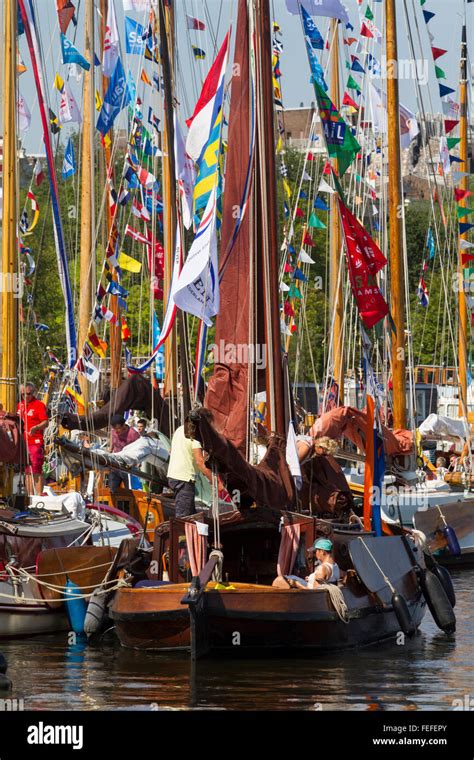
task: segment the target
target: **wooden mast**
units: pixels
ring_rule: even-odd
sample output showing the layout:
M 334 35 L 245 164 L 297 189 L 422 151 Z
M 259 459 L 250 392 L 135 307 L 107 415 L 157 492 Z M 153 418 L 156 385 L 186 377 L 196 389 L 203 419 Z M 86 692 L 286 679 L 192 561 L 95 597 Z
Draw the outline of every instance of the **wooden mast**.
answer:
M 165 115 L 163 131 L 163 217 L 164 239 L 164 286 L 163 307 L 165 313 L 170 295 L 171 281 L 176 239 L 176 183 L 174 157 L 174 134 L 172 92 L 173 94 L 171 63 L 173 56 L 173 47 L 174 15 L 172 7 L 160 0 L 159 5 L 159 17 L 160 37 L 162 45 L 162 59 L 165 102 Z M 169 395 L 176 399 L 177 391 L 177 330 L 174 326 L 169 337 L 164 346 L 165 354 L 165 381 L 164 396 Z M 183 367 L 183 376 L 187 368 Z
M 405 350 L 405 300 L 402 233 L 402 219 L 403 205 L 401 177 L 399 95 L 397 67 L 398 61 L 395 0 L 386 0 L 386 38 L 387 84 L 388 146 L 388 157 L 389 195 L 388 202 L 389 224 L 391 304 L 391 312 L 396 331 L 392 339 L 391 363 L 393 386 L 393 428 L 406 428 L 406 373 Z
M 279 262 L 278 235 L 278 219 L 276 201 L 276 187 L 273 94 L 271 37 L 269 0 L 255 0 L 256 14 L 257 140 L 257 200 L 258 216 L 257 245 L 261 246 L 260 254 L 263 265 L 264 303 L 266 346 L 267 376 L 266 388 L 270 427 L 272 431 L 286 437 L 286 432 L 281 341 L 280 308 L 278 282 Z
M 110 386 L 111 390 L 117 389 L 121 382 L 121 356 L 122 348 L 121 325 L 121 314 L 117 295 L 110 295 L 110 309 L 117 317 L 117 323 L 109 323 L 110 359 Z M 113 177 L 113 168 L 111 165 L 111 150 L 110 146 L 113 141 L 113 128 L 108 133 L 110 143 L 107 139 L 104 143 L 103 161 L 105 164 L 105 174 L 108 181 L 109 175 Z M 109 0 L 100 0 L 101 14 L 101 48 L 103 51 L 106 31 L 106 24 L 108 13 Z M 106 203 L 105 226 L 105 245 L 109 242 L 115 244 L 115 240 L 111 241 L 112 215 L 110 203 Z M 102 93 L 104 98 L 107 91 L 109 81 L 109 77 L 102 73 Z M 113 271 L 112 276 L 115 281 L 117 281 L 117 274 Z
M 85 11 L 85 57 L 91 61 L 90 71 L 84 71 L 84 98 L 81 164 L 82 168 L 81 189 L 81 223 L 80 246 L 80 291 L 79 314 L 79 349 L 80 351 L 87 337 L 91 317 L 94 279 L 95 271 L 95 257 L 93 253 L 93 244 L 95 239 L 94 164 L 93 152 L 94 106 L 95 95 L 93 85 L 94 59 L 94 0 L 86 0 Z M 80 384 L 86 408 L 89 398 L 88 380 L 80 375 Z
M 341 265 L 341 246 L 342 242 L 340 220 L 336 193 L 330 195 L 330 304 L 332 320 L 332 354 L 333 376 L 339 388 L 339 403 L 344 403 L 344 361 L 343 338 L 343 287 Z M 337 19 L 331 19 L 331 37 L 332 41 L 331 54 L 331 72 L 330 97 L 336 108 L 340 109 L 339 44 L 339 23 Z M 338 160 L 334 157 L 332 164 L 334 171 L 338 173 Z
M 16 127 L 16 68 L 17 64 L 16 45 L 17 3 L 12 0 L 4 0 L 4 57 L 3 108 L 3 202 L 2 235 L 2 352 L 0 388 L 0 399 L 5 411 L 16 411 L 17 353 L 17 319 L 18 299 L 14 297 L 16 289 L 14 279 L 17 275 L 17 174 L 16 170 L 17 152 Z
M 463 269 L 462 260 L 463 250 L 460 242 L 467 239 L 467 233 L 460 235 L 459 258 L 460 283 L 458 304 L 459 316 L 458 339 L 459 371 L 459 415 L 467 417 L 467 360 L 468 356 L 467 351 L 468 318 L 465 292 L 463 286 Z M 464 19 L 462 31 L 461 60 L 460 87 L 460 141 L 459 145 L 460 159 L 464 162 L 461 166 L 463 171 L 468 171 L 468 129 L 467 106 L 467 37 L 466 20 Z M 460 189 L 469 190 L 469 176 L 464 176 L 459 184 Z M 467 207 L 466 198 L 457 203 L 462 207 Z

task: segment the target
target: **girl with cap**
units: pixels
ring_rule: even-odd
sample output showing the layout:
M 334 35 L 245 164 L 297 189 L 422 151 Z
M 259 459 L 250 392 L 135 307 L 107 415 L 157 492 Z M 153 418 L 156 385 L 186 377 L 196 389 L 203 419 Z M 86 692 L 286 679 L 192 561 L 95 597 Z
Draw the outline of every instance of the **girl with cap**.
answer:
M 314 588 L 323 583 L 332 583 L 337 584 L 340 578 L 340 570 L 333 556 L 333 545 L 332 541 L 326 538 L 320 538 L 315 541 L 313 545 L 313 549 L 315 553 L 317 561 L 314 572 L 307 577 L 308 588 Z

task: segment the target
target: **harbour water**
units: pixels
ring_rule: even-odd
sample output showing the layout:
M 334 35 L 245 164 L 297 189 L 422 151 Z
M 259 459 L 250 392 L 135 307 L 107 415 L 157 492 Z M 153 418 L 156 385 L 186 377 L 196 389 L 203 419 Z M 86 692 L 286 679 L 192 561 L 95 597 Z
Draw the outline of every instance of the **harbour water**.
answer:
M 92 646 L 82 642 L 68 646 L 66 633 L 0 643 L 9 663 L 8 673 L 13 682 L 13 692 L 2 695 L 21 700 L 25 710 L 176 710 L 199 709 L 226 710 L 453 710 L 474 703 L 474 664 L 472 660 L 472 642 L 474 638 L 474 601 L 473 597 L 474 569 L 452 572 L 457 598 L 457 634 L 448 638 L 436 627 L 428 611 L 418 636 L 401 646 L 393 642 L 355 651 L 321 657 L 276 658 L 261 660 L 200 660 L 193 669 L 186 654 L 161 655 L 145 654 L 121 648 L 112 634 L 107 634 L 101 642 Z

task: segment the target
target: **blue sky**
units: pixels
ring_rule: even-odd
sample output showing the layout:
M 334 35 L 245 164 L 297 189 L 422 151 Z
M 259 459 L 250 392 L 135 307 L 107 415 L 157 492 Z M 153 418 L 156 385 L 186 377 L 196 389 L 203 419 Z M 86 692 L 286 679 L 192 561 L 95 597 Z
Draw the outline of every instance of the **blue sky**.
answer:
M 237 4 L 235 0 L 176 0 L 178 27 L 177 49 L 180 66 L 179 95 L 182 106 L 182 119 L 191 115 L 199 87 L 212 60 L 216 33 L 217 45 L 221 43 L 231 20 L 235 21 Z M 299 18 L 288 13 L 284 0 L 271 0 L 271 5 L 281 29 L 284 48 L 281 59 L 283 103 L 287 108 L 310 104 L 314 99 Z M 430 24 L 435 46 L 449 50 L 438 62 L 446 74 L 445 84 L 457 89 L 459 77 L 459 50 L 464 0 L 427 0 L 425 7 L 437 14 Z M 51 86 L 56 69 L 65 78 L 67 68 L 61 64 L 59 37 L 54 0 L 36 0 L 49 82 Z M 35 100 L 35 92 L 26 42 L 22 36 L 20 47 L 24 61 L 29 70 L 20 77 L 20 90 L 32 110 L 32 123 L 29 131 L 22 134 L 24 145 L 29 152 L 43 152 L 38 110 Z M 440 104 L 426 30 L 418 0 L 406 0 L 411 19 L 416 8 L 425 60 L 420 62 L 429 74 L 428 86 L 434 111 L 440 111 Z M 397 0 L 399 52 L 399 58 L 409 58 L 409 49 L 404 12 L 404 0 Z M 401 100 L 412 110 L 418 110 L 414 82 L 407 80 L 400 83 Z M 187 32 L 184 21 L 185 13 L 199 18 L 207 23 L 206 32 Z M 359 7 L 356 0 L 345 0 L 356 37 L 360 28 Z M 205 62 L 191 61 L 190 43 L 196 44 L 207 52 Z M 124 31 L 124 17 L 122 0 L 115 0 L 118 25 L 123 45 Z M 382 31 L 382 2 L 369 0 L 378 28 Z M 81 52 L 83 45 L 83 1 L 75 41 L 76 46 Z M 474 3 L 468 6 L 468 39 L 473 39 L 474 23 Z M 138 56 L 128 56 L 127 60 L 135 76 L 139 75 L 140 64 Z M 328 25 L 328 19 L 316 18 L 316 22 L 324 38 Z M 383 46 L 371 41 L 374 55 L 379 59 L 384 53 Z M 73 82 L 72 89 L 79 104 L 81 100 L 81 85 Z M 73 39 L 73 25 L 68 29 L 68 38 Z M 70 127 L 63 129 L 64 138 L 69 134 Z M 365 0 L 360 7 L 363 13 L 367 5 Z M 417 39 L 417 28 L 412 24 L 413 33 Z M 56 96 L 52 94 L 52 103 L 54 108 Z M 138 15 L 130 13 L 135 19 L 140 20 Z M 356 53 L 354 44 L 349 50 Z M 432 109 L 427 101 L 427 111 Z

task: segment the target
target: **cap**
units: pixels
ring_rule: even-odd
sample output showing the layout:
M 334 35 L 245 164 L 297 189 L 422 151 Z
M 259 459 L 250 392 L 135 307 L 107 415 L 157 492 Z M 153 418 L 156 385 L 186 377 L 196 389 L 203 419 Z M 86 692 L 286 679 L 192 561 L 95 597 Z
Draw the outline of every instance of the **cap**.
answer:
M 332 541 L 328 539 L 320 538 L 314 542 L 313 547 L 314 550 L 321 549 L 325 551 L 330 552 L 333 550 L 333 545 Z

